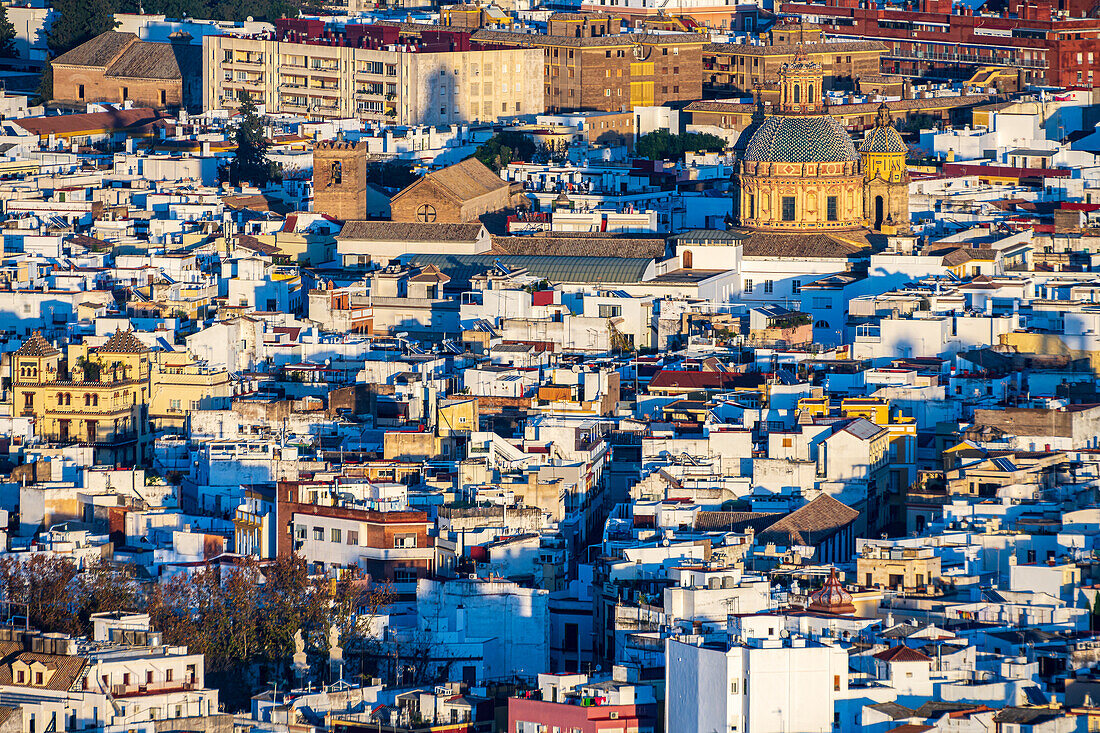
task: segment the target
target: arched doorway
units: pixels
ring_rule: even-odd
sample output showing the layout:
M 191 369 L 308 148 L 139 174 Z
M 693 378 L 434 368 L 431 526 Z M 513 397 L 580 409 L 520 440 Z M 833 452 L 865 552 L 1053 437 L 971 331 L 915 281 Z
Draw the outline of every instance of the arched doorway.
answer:
M 682 269 L 693 269 L 693 261 L 692 252 L 689 250 L 685 250 L 682 254 Z
M 875 222 L 874 227 L 876 230 L 881 228 L 884 218 L 884 201 L 883 196 L 879 195 L 875 197 Z

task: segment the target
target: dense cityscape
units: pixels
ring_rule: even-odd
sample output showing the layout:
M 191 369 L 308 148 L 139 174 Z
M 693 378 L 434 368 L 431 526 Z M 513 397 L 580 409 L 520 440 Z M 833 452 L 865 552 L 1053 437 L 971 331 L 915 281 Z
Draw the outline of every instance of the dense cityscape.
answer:
M 511 0 L 447 5 L 428 0 L 2 0 L 0 25 L 0 733 L 1093 733 L 1100 730 L 1100 73 L 1100 4 L 1092 0 Z

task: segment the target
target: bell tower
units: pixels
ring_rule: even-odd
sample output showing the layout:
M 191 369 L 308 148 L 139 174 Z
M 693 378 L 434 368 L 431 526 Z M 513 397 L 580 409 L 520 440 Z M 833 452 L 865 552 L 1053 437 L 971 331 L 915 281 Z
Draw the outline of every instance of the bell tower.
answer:
M 821 65 L 808 59 L 802 44 L 798 44 L 793 61 L 783 64 L 779 69 L 780 85 L 780 112 L 784 114 L 822 114 L 824 110 L 822 98 L 823 72 Z
M 887 104 L 883 102 L 878 109 L 874 126 L 867 134 L 859 149 L 864 179 L 864 214 L 867 221 L 873 228 L 888 234 L 909 231 L 909 175 L 906 162 L 908 149 L 895 127 Z

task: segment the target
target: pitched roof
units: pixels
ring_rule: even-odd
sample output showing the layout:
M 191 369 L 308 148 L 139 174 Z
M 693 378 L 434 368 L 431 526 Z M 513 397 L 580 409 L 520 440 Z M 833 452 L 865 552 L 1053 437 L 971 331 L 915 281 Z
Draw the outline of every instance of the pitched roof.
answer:
M 171 80 L 182 79 L 185 72 L 190 73 L 194 71 L 196 55 L 189 46 L 178 47 L 172 44 L 140 41 L 125 50 L 118 60 L 111 64 L 106 75 L 110 77 L 149 79 L 166 79 Z
M 822 494 L 811 501 L 775 523 L 757 535 L 758 543 L 775 543 L 789 546 L 797 544 L 813 546 L 851 524 L 859 516 L 859 512 L 826 494 Z
M 394 195 L 390 202 L 397 202 L 418 188 L 428 184 L 433 183 L 443 189 L 445 193 L 461 204 L 510 185 L 476 158 L 470 157 L 460 162 L 429 173 Z
M 337 236 L 339 240 L 430 242 L 472 242 L 477 240 L 483 227 L 480 223 L 467 223 L 463 224 L 374 221 L 347 221 Z
M 757 531 L 773 523 L 778 516 L 778 513 L 770 512 L 742 512 L 720 511 L 700 511 L 695 514 L 694 521 L 694 530 L 711 531 L 719 530 L 724 531 L 741 532 L 750 527 Z
M 1059 718 L 1066 715 L 1061 709 L 1039 708 L 1005 707 L 994 716 L 994 722 L 999 724 L 1006 723 L 1029 725 Z
M 895 720 L 911 717 L 914 715 L 914 710 L 893 702 L 885 702 L 865 706 L 873 709 L 886 715 Z
M 106 31 L 54 59 L 53 64 L 58 65 L 88 66 L 105 67 L 117 59 L 129 46 L 138 41 L 138 37 L 134 33 L 115 31 Z
M 667 249 L 664 237 L 620 237 L 597 234 L 554 233 L 549 235 L 511 236 L 494 236 L 492 252 L 513 255 L 544 255 L 622 257 L 636 258 L 641 257 L 663 258 Z
M 903 645 L 899 645 L 873 655 L 875 659 L 886 662 L 930 662 L 932 658 L 919 651 Z
M 73 688 L 88 663 L 84 657 L 74 656 L 45 654 L 30 652 L 18 652 L 0 659 L 0 686 L 13 686 L 31 689 L 45 689 L 57 691 L 67 691 Z M 17 661 L 21 661 L 29 665 L 40 663 L 53 672 L 43 685 L 33 685 L 29 679 L 26 683 L 16 683 L 13 677 L 12 664 Z
M 106 132 L 131 131 L 147 125 L 162 124 L 167 117 L 149 108 L 134 108 L 132 109 L 114 109 L 104 112 L 51 116 L 53 117 L 28 117 L 19 119 L 16 124 L 28 132 L 44 137 L 52 134 L 63 135 L 102 130 Z
M 812 258 L 850 258 L 869 251 L 865 232 L 845 232 L 843 236 L 838 234 L 757 231 L 745 230 L 748 235 L 743 242 L 743 257 L 784 257 L 801 259 Z
M 97 353 L 144 353 L 150 350 L 140 340 L 136 338 L 131 330 L 122 331 L 117 329 L 103 345 L 96 349 Z
M 746 387 L 750 388 L 758 386 L 763 382 L 764 378 L 761 374 L 742 374 L 734 372 L 700 371 L 693 371 L 666 369 L 662 369 L 650 380 L 650 389 L 674 388 L 679 389 L 733 389 L 737 387 Z
M 41 357 L 52 356 L 61 352 L 44 339 L 39 331 L 34 331 L 30 337 L 25 341 L 15 353 L 19 356 Z

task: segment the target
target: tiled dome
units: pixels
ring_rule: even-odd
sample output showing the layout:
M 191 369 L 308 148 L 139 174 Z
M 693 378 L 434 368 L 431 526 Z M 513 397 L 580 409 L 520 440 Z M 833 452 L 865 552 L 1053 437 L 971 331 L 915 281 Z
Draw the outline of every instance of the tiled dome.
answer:
M 893 126 L 875 126 L 868 132 L 859 149 L 863 153 L 906 153 L 908 149 L 900 135 Z
M 848 134 L 836 119 L 827 115 L 813 116 L 773 116 L 768 118 L 752 136 L 747 145 L 745 156 L 746 161 L 765 162 L 859 162 L 859 156 Z

